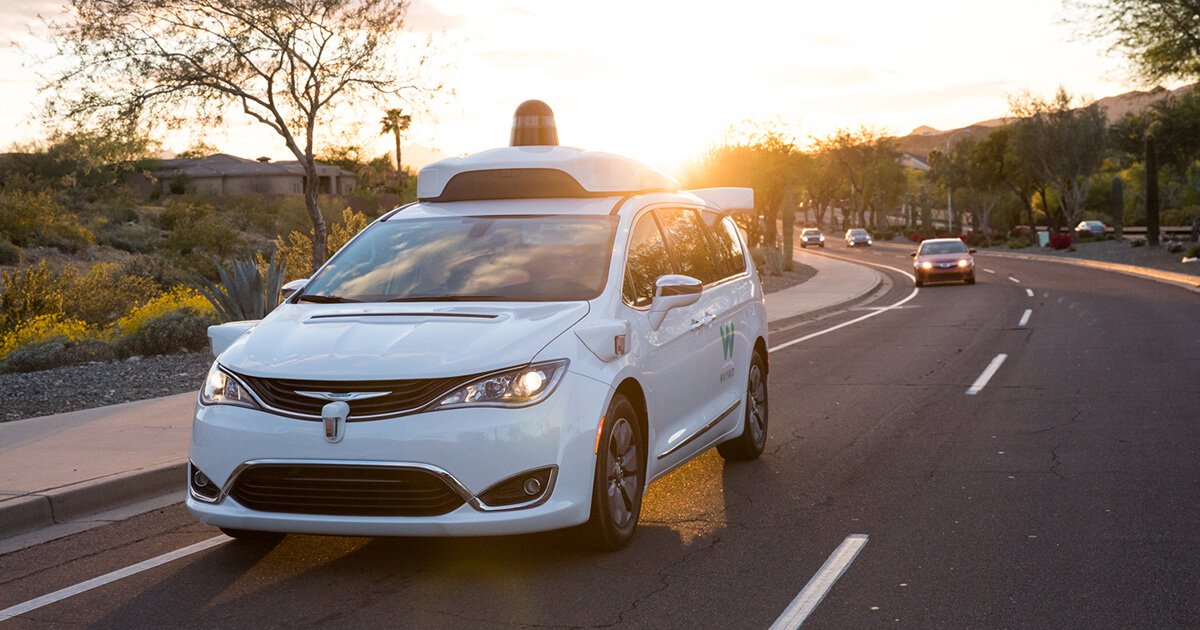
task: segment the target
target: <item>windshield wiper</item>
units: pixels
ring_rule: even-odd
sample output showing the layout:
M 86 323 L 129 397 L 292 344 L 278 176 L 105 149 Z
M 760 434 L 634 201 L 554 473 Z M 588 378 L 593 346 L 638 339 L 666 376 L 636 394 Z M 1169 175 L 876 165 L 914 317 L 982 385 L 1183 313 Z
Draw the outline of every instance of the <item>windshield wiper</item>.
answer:
M 353 303 L 362 302 L 359 300 L 351 299 L 339 296 L 331 296 L 307 294 L 304 294 L 297 298 L 297 301 L 301 301 L 326 304 L 331 303 Z
M 451 295 L 444 296 L 415 296 L 394 298 L 386 300 L 386 302 L 443 302 L 486 301 L 520 301 L 510 296 L 488 295 L 467 296 Z

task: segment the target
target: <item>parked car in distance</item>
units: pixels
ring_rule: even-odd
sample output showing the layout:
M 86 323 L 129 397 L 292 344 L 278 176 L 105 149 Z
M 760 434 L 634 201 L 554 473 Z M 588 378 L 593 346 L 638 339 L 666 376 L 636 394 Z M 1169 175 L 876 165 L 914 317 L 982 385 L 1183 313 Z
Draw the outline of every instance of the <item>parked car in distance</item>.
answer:
M 928 281 L 960 281 L 970 284 L 975 284 L 975 264 L 972 255 L 976 249 L 970 248 L 959 238 L 941 238 L 922 241 L 917 251 L 911 254 L 914 259 L 914 269 L 915 285 L 920 288 Z
M 1096 220 L 1086 220 L 1080 222 L 1074 229 L 1077 235 L 1083 235 L 1102 236 L 1107 232 L 1108 228 L 1103 222 Z
M 825 245 L 825 237 L 819 229 L 815 228 L 806 228 L 802 230 L 800 241 L 802 248 L 806 248 L 811 245 L 815 246 L 824 247 Z
M 846 231 L 844 238 L 846 246 L 850 247 L 863 246 L 869 246 L 873 243 L 871 236 L 867 230 L 859 228 L 854 228 Z

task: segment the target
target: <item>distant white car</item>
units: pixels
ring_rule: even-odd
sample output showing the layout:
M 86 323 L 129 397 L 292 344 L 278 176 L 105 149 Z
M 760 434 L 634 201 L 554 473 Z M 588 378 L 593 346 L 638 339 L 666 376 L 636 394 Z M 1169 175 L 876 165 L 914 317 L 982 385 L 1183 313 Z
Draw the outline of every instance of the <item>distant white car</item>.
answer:
M 818 246 L 824 248 L 825 244 L 825 237 L 818 228 L 804 228 L 801 233 L 800 241 L 802 248 L 806 248 L 809 246 Z
M 1077 234 L 1081 235 L 1085 234 L 1095 236 L 1101 236 L 1105 234 L 1108 228 L 1103 222 L 1096 220 L 1086 220 L 1080 222 L 1074 229 Z
M 196 405 L 190 452 L 188 510 L 234 537 L 272 537 L 285 532 L 345 535 L 467 536 L 512 534 L 580 526 L 594 545 L 612 550 L 627 544 L 635 530 L 646 485 L 714 446 L 727 459 L 754 459 L 763 451 L 768 425 L 766 311 L 758 274 L 728 210 L 754 208 L 751 189 L 684 191 L 667 175 L 627 158 L 555 146 L 514 146 L 434 163 L 421 170 L 417 202 L 388 213 L 362 231 L 273 312 L 218 353 Z

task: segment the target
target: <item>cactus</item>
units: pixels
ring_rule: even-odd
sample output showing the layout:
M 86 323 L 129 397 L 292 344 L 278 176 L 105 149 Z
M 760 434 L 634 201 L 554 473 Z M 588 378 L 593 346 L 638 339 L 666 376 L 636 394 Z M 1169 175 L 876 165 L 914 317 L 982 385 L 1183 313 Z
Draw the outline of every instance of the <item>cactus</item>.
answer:
M 217 284 L 202 278 L 197 288 L 213 305 L 222 321 L 251 320 L 261 319 L 278 305 L 285 272 L 285 265 L 278 264 L 273 256 L 265 272 L 255 260 L 233 260 L 230 270 L 221 265 L 217 266 L 221 282 Z

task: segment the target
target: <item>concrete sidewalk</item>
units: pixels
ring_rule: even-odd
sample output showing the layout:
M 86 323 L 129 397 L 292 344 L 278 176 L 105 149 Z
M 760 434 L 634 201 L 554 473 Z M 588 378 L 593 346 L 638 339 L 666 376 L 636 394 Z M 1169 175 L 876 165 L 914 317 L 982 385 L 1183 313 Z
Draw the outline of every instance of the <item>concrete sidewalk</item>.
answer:
M 169 496 L 152 507 L 183 500 L 188 442 L 196 393 L 185 394 L 17 421 L 0 423 L 0 541 L 54 525 L 70 524 L 60 536 L 86 529 L 98 513 L 139 502 Z M 796 249 L 796 260 L 817 269 L 817 274 L 804 283 L 767 295 L 767 312 L 771 323 L 855 301 L 875 289 L 883 277 L 871 268 Z

